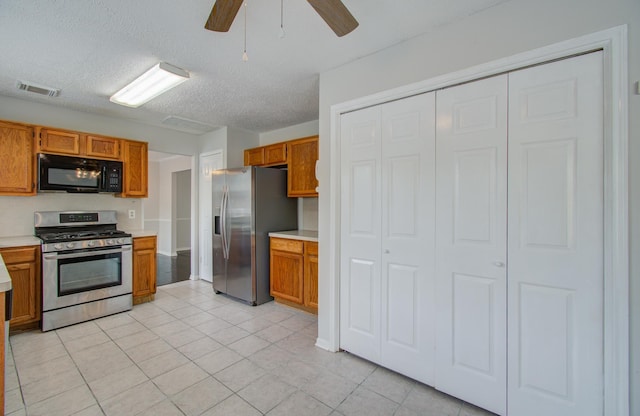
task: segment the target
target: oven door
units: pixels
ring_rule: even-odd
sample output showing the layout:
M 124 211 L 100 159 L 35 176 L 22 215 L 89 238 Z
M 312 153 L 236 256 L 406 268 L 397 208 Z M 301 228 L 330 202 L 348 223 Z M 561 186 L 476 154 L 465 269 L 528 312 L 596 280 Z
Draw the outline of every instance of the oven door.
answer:
M 43 253 L 43 311 L 48 311 L 60 308 L 132 293 L 132 245 L 125 245 L 117 248 L 82 250 L 56 253 Z

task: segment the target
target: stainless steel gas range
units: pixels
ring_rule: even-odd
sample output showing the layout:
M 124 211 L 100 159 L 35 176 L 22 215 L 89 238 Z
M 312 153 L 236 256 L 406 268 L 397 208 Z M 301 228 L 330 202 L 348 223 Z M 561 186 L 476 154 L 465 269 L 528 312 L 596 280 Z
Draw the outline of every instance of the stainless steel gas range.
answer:
M 46 331 L 132 309 L 132 240 L 131 235 L 117 229 L 116 218 L 116 211 L 47 211 L 35 213 L 35 235 L 42 240 L 42 287 L 43 303 L 42 330 Z

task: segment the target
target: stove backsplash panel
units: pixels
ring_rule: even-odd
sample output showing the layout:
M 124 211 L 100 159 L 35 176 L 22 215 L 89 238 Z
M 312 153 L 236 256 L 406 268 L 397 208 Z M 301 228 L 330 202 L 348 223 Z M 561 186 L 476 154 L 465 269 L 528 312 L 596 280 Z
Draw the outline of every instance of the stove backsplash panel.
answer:
M 117 198 L 109 194 L 81 194 L 59 193 L 43 193 L 33 197 L 15 197 L 5 196 L 0 199 L 0 237 L 8 237 L 34 235 L 34 211 L 94 210 L 117 210 L 117 228 L 127 230 L 137 230 L 143 228 L 142 217 L 142 199 L 122 198 Z M 132 209 L 136 211 L 136 219 L 129 219 L 127 212 Z

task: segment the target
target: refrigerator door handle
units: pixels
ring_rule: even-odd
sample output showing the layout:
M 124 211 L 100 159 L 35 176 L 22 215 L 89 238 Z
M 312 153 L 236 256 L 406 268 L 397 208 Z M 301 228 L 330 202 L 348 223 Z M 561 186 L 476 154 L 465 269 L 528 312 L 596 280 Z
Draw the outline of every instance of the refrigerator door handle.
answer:
M 220 209 L 220 223 L 221 237 L 223 257 L 226 261 L 225 235 L 225 208 L 226 190 L 224 186 L 223 185 L 222 196 L 222 197 Z
M 227 230 L 227 211 L 229 194 L 228 193 L 228 187 L 225 186 L 223 192 L 222 211 L 221 215 L 222 215 L 221 223 L 222 221 L 222 237 L 223 255 L 226 260 L 230 259 L 229 258 L 228 235 Z

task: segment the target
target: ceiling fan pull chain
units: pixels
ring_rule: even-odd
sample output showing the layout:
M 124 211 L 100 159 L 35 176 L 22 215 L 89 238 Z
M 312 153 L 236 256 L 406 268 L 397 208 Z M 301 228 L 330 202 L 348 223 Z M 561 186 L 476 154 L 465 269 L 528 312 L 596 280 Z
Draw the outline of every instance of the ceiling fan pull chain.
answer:
M 248 61 L 247 48 L 246 49 L 247 37 L 247 3 L 245 0 L 244 5 L 244 49 L 242 57 L 242 59 L 244 62 Z
M 281 18 L 280 31 L 279 36 L 281 39 L 285 37 L 285 34 L 283 20 L 283 4 L 284 0 L 281 0 Z

